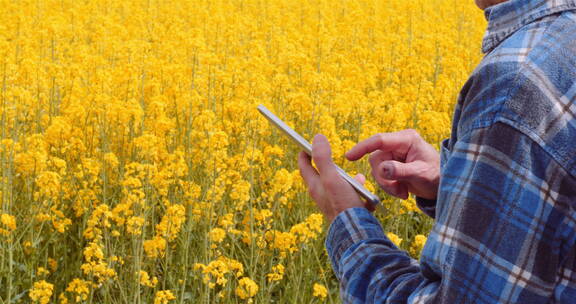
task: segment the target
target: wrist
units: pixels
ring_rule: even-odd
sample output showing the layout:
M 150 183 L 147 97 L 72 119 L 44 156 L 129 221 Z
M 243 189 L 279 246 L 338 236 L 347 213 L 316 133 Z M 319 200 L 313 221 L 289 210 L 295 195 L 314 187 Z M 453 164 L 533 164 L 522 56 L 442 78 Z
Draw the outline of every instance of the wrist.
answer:
M 360 204 L 355 204 L 339 207 L 333 209 L 332 212 L 325 214 L 326 217 L 330 224 L 331 223 L 332 223 L 337 216 L 349 209 L 356 208 L 365 208 L 365 206 L 363 204 L 359 203 Z

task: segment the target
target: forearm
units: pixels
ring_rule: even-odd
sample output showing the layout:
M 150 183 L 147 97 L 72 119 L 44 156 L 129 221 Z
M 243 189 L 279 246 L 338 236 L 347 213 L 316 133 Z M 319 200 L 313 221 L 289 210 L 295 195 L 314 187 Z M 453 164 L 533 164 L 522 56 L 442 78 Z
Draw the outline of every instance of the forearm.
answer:
M 407 253 L 397 248 L 385 235 L 377 219 L 364 208 L 351 208 L 339 214 L 332 224 L 326 242 L 327 249 L 331 259 L 334 270 L 340 282 L 342 300 L 347 303 L 355 302 L 362 303 L 372 303 L 376 301 L 390 303 L 407 302 L 411 295 L 417 294 L 419 286 L 425 281 L 429 281 L 422 275 L 418 262 L 410 257 Z

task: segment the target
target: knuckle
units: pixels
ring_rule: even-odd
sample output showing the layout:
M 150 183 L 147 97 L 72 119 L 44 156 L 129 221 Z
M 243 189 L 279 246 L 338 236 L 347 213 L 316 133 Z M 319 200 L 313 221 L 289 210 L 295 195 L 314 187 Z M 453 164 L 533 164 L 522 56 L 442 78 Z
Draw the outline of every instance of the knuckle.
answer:
M 373 152 L 369 154 L 369 159 L 368 157 L 369 161 L 370 161 L 374 160 L 375 156 L 374 152 Z
M 368 159 L 370 164 L 373 165 L 373 163 L 377 160 L 377 156 L 375 152 L 374 152 L 370 154 Z
M 308 192 L 311 197 L 316 200 L 320 196 L 322 189 L 321 190 L 322 185 L 316 181 L 312 182 L 311 182 L 308 188 Z
M 337 182 L 336 178 L 330 177 L 328 178 L 324 178 L 322 181 L 322 183 L 324 187 L 327 191 L 332 192 L 338 188 L 338 180 Z
M 407 177 L 407 172 L 405 168 L 403 166 L 399 166 L 393 165 L 391 170 L 393 175 L 399 178 L 403 178 Z
M 321 154 L 319 150 L 317 153 L 313 153 L 313 159 L 315 163 L 321 163 L 325 162 L 326 158 L 326 157 L 322 152 Z
M 386 133 L 378 133 L 376 136 L 377 138 L 380 143 L 384 143 L 386 140 Z

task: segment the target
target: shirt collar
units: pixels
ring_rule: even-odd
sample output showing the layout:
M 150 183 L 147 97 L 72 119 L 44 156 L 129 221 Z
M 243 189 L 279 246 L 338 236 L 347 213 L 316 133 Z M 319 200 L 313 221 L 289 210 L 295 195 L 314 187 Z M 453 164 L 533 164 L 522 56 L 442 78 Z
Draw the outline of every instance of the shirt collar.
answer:
M 576 0 L 510 0 L 487 8 L 483 11 L 488 22 L 488 27 L 483 40 L 482 47 L 482 53 L 488 53 L 506 38 L 523 26 L 535 20 L 549 15 L 568 10 L 572 10 L 576 9 Z

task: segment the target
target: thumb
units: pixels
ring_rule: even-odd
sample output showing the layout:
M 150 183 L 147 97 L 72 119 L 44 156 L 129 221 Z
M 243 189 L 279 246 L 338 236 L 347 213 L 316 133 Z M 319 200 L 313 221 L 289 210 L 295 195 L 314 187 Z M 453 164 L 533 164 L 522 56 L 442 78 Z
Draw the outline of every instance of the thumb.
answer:
M 360 174 L 358 174 L 353 178 L 361 184 L 362 184 L 363 186 L 366 181 L 366 177 L 362 174 L 358 173 Z
M 380 166 L 381 168 L 380 173 L 384 179 L 393 180 L 409 180 L 413 178 L 418 177 L 420 173 L 423 169 L 423 164 L 419 162 L 402 163 L 402 162 L 390 160 L 382 162 Z

